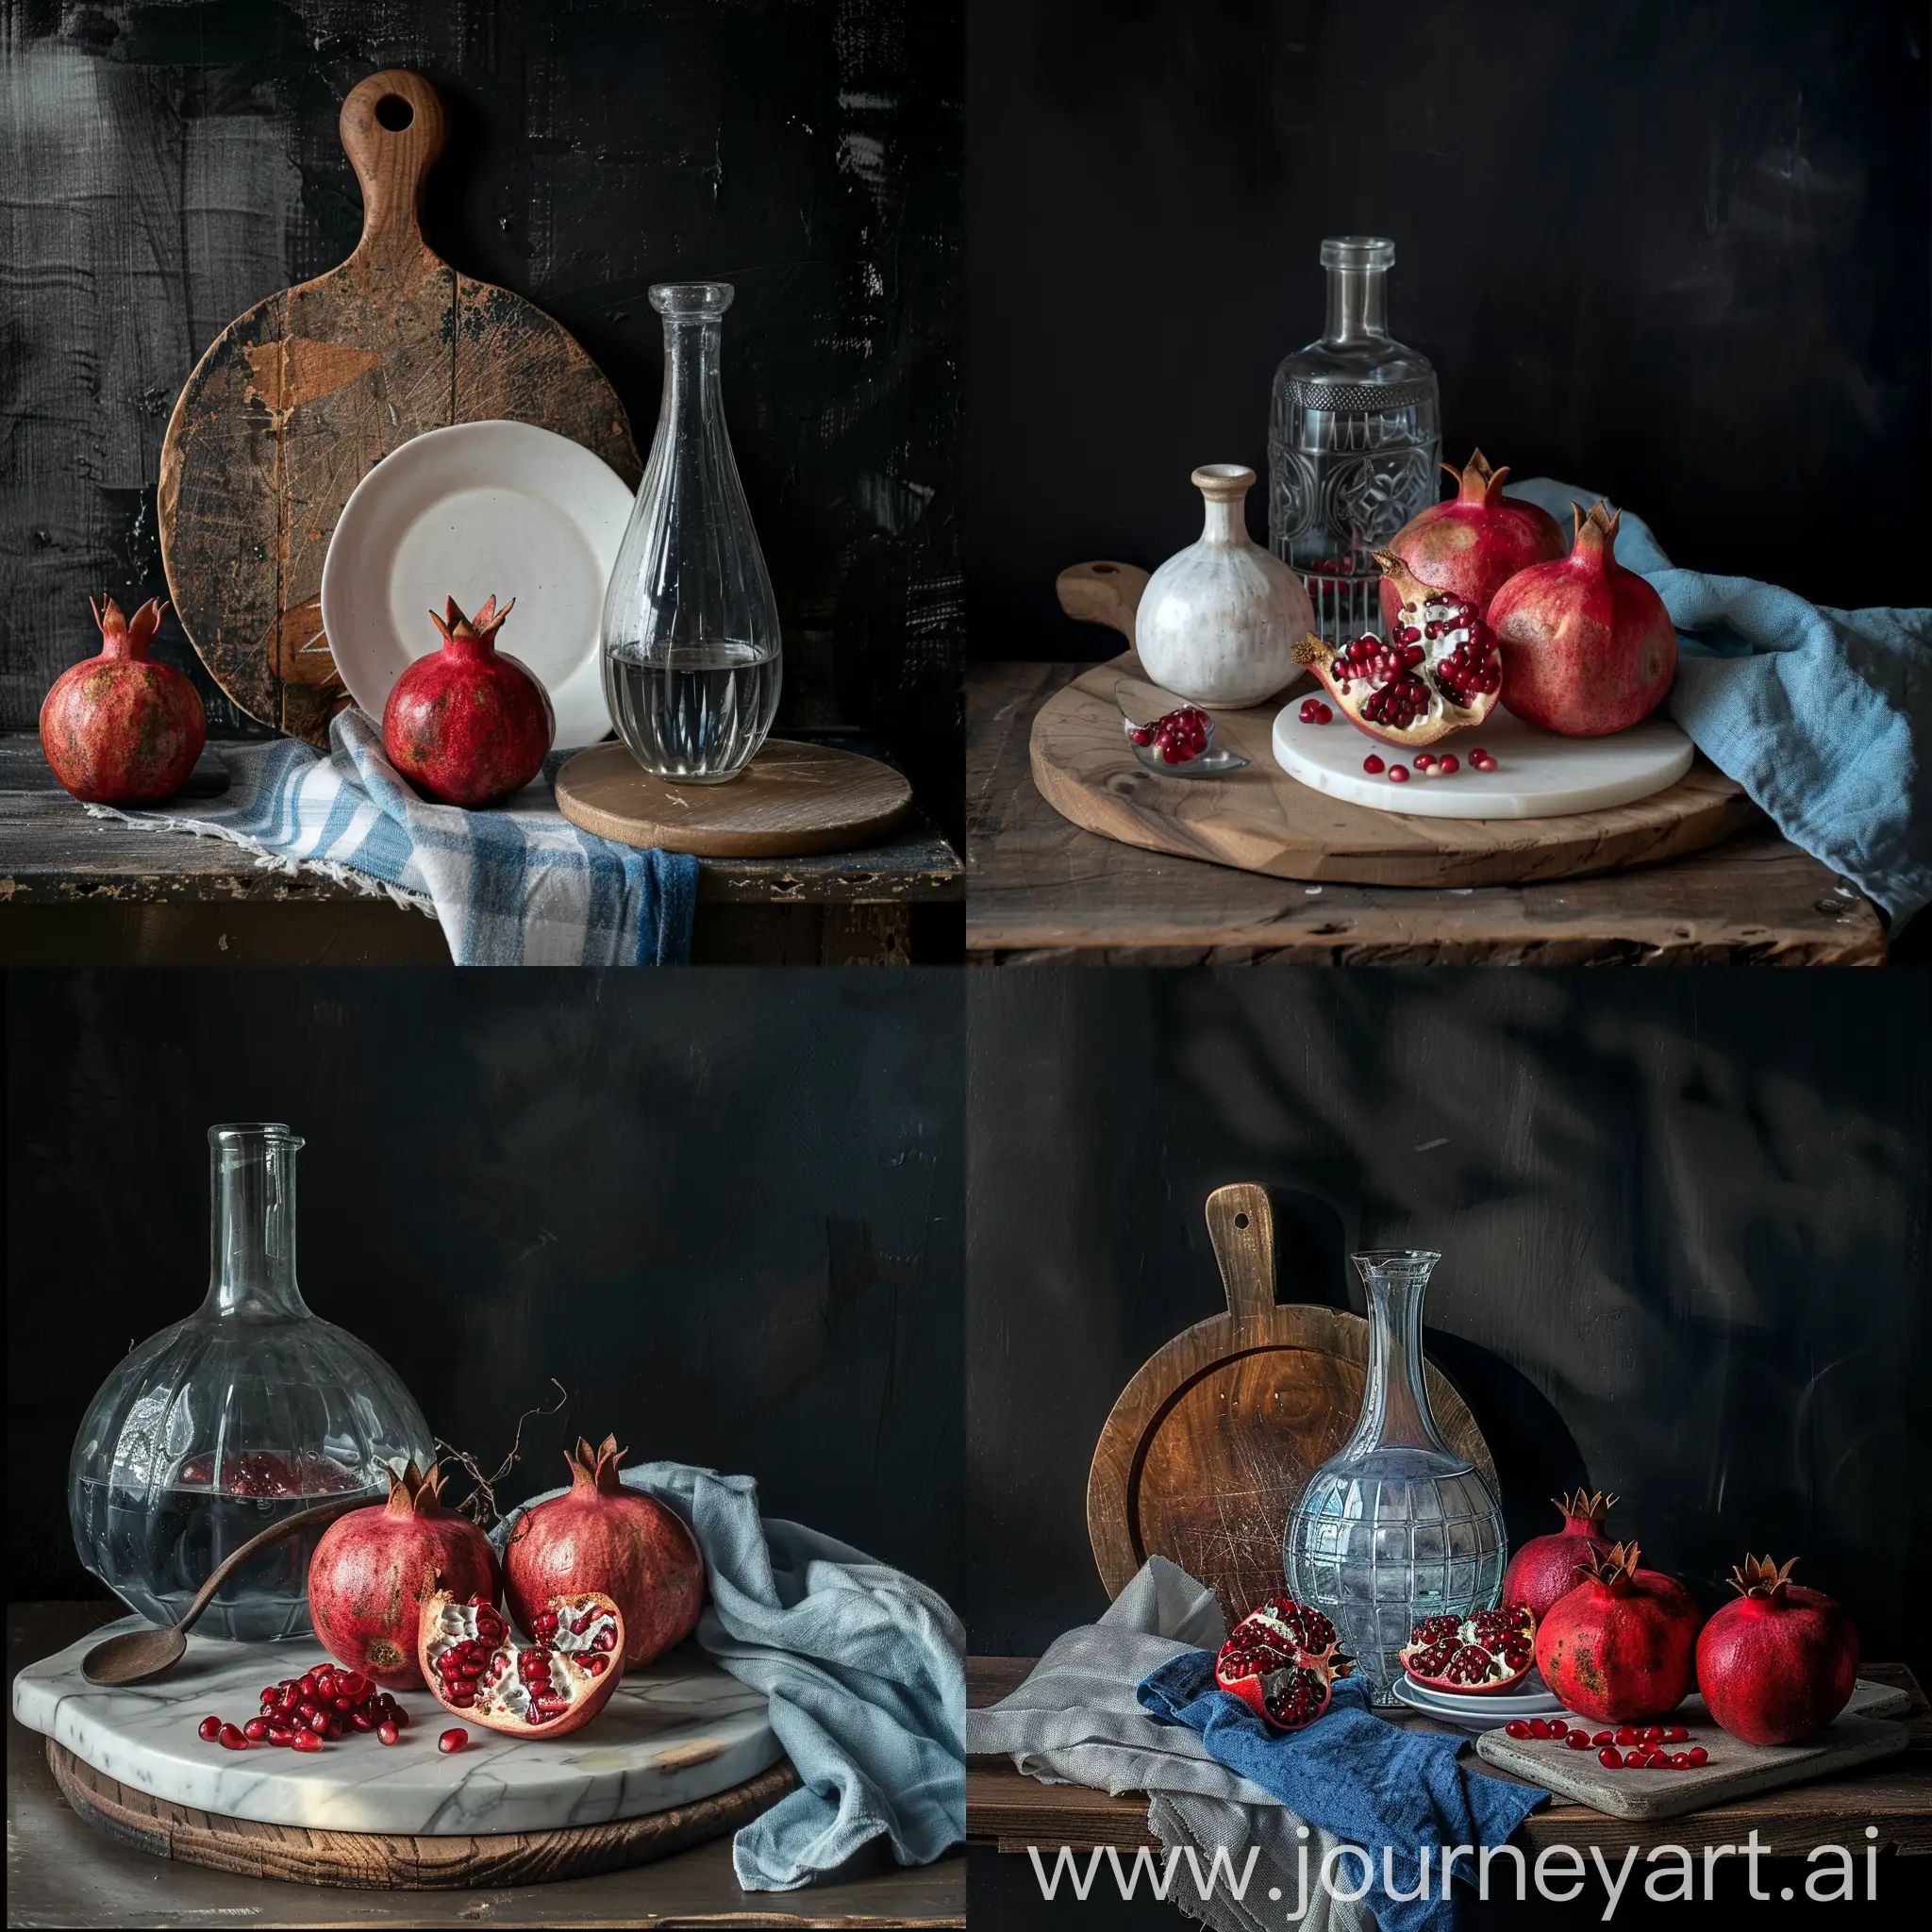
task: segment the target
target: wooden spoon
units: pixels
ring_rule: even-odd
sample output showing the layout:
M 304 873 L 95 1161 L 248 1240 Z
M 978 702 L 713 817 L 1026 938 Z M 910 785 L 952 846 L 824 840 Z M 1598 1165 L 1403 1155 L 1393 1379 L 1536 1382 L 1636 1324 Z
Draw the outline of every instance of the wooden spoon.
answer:
M 157 1678 L 171 1670 L 185 1655 L 187 1632 L 202 1614 L 222 1584 L 242 1565 L 269 1547 L 305 1530 L 320 1527 L 357 1508 L 366 1507 L 371 1499 L 367 1491 L 359 1491 L 299 1512 L 268 1527 L 238 1547 L 209 1574 L 175 1625 L 119 1633 L 93 1646 L 82 1660 L 82 1672 L 89 1682 L 104 1686 L 125 1686 Z

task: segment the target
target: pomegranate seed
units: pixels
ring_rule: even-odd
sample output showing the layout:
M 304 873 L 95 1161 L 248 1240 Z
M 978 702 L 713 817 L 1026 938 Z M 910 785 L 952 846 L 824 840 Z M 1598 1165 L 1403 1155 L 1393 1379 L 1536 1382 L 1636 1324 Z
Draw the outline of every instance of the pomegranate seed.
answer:
M 1591 1740 L 1583 1732 L 1568 1732 L 1565 1741 L 1569 1748 L 1580 1751 L 1591 1747 Z
M 1687 1769 L 1690 1767 L 1690 1759 L 1688 1754 L 1683 1752 L 1672 1753 L 1669 1758 L 1670 1767 L 1674 1769 Z
M 298 1681 L 298 1689 L 303 1698 L 313 1699 L 318 1693 L 317 1676 L 311 1672 L 304 1674 Z
M 312 1731 L 297 1729 L 291 1733 L 291 1741 L 292 1748 L 299 1752 L 312 1753 L 324 1750 L 324 1740 Z
M 1459 769 L 1459 760 L 1455 754 L 1445 754 L 1438 761 L 1438 775 L 1445 776 L 1453 774 Z
M 1665 1732 L 1666 1740 L 1674 1742 L 1683 1742 L 1688 1741 L 1690 1735 L 1688 1728 L 1680 1725 L 1668 1726 Z
M 222 1721 L 216 1716 L 210 1715 L 204 1718 L 198 1727 L 198 1735 L 205 1741 L 214 1741 L 218 1739 L 222 1726 Z
M 1615 1770 L 1623 1768 L 1624 1760 L 1618 1750 L 1613 1747 L 1604 1747 L 1598 1754 L 1599 1761 L 1606 1769 Z
M 1390 766 L 1387 774 L 1390 781 L 1396 783 L 1407 783 L 1409 774 L 1407 771 L 1400 762 Z
M 1592 1743 L 1599 1746 L 1613 1742 L 1613 1732 L 1608 1729 L 1604 1729 L 1595 1733 L 1591 1740 Z
M 218 1735 L 219 1740 L 225 1747 L 235 1750 L 247 1749 L 247 1740 L 242 1731 L 231 1723 L 224 1723 L 221 1726 Z
M 357 1731 L 365 1733 L 376 1728 L 376 1719 L 367 1710 L 358 1708 L 350 1713 L 350 1724 Z
M 1379 756 L 1371 753 L 1363 761 L 1363 771 L 1371 775 L 1380 774 L 1385 770 L 1384 761 Z
M 1666 1730 L 1660 1725 L 1651 1725 L 1642 1734 L 1646 1741 L 1656 1742 L 1664 1740 L 1666 1737 Z
M 1703 1746 L 1693 1746 L 1686 1755 L 1689 1765 L 1693 1768 L 1705 1765 L 1708 1762 L 1708 1753 Z
M 1416 756 L 1413 761 L 1414 766 L 1417 771 L 1425 772 L 1432 768 L 1436 761 L 1433 756 L 1425 752 Z
M 376 1734 L 381 1743 L 386 1746 L 392 1746 L 398 1743 L 401 1734 L 398 1725 L 391 1720 L 386 1720 L 377 1726 Z
M 469 1740 L 467 1731 L 460 1727 L 453 1727 L 442 1732 L 438 1739 L 439 1750 L 446 1754 L 458 1752 L 465 1748 Z
M 1516 1739 L 1526 1739 L 1532 1735 L 1527 1723 L 1520 1719 L 1508 1722 L 1505 1727 L 1507 1736 Z
M 291 1745 L 297 1734 L 294 1730 L 287 1726 L 275 1724 L 270 1726 L 267 1734 L 269 1742 L 273 1745 L 280 1747 L 288 1747 Z
M 1615 1740 L 1618 1744 L 1627 1746 L 1640 1741 L 1640 1732 L 1630 1725 L 1624 1724 L 1618 1727 L 1615 1736 Z
M 261 1741 L 268 1737 L 269 1726 L 265 1718 L 258 1717 L 246 1722 L 242 1728 L 244 1737 L 253 1741 Z

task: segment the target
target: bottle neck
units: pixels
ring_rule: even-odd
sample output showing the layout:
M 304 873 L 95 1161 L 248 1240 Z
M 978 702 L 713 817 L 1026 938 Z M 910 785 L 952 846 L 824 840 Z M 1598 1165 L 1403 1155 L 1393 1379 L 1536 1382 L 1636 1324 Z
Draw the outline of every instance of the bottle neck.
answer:
M 1436 1425 L 1424 1384 L 1421 1316 L 1434 1257 L 1419 1263 L 1386 1265 L 1357 1260 L 1366 1288 L 1371 1333 L 1367 1386 L 1363 1409 L 1349 1449 L 1354 1452 L 1391 1448 L 1415 1448 L 1454 1455 Z
M 1326 316 L 1323 341 L 1327 344 L 1338 345 L 1387 339 L 1385 268 L 1349 267 L 1327 268 Z
M 308 1314 L 295 1279 L 295 1156 L 301 1142 L 291 1137 L 243 1131 L 210 1138 L 211 1272 L 205 1311 L 225 1315 L 300 1318 Z
M 1224 547 L 1235 547 L 1250 541 L 1245 523 L 1245 505 L 1242 499 L 1228 500 L 1209 498 L 1206 500 L 1203 536 L 1201 541 L 1206 544 Z
M 664 379 L 660 417 L 666 424 L 691 425 L 713 418 L 722 411 L 720 378 L 721 322 L 715 317 L 666 317 L 664 325 Z

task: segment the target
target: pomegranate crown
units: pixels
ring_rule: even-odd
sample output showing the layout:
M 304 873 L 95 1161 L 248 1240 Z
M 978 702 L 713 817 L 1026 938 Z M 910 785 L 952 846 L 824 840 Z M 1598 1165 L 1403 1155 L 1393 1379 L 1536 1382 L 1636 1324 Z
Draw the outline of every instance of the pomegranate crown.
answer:
M 593 1447 L 588 1440 L 580 1438 L 575 1450 L 566 1452 L 568 1463 L 573 1473 L 574 1485 L 586 1482 L 601 1490 L 613 1491 L 620 1488 L 619 1470 L 623 1457 L 628 1452 L 620 1446 L 614 1434 L 608 1434 L 601 1443 Z
M 1627 1590 L 1638 1569 L 1641 1554 L 1640 1546 L 1633 1541 L 1626 1544 L 1619 1542 L 1607 1552 L 1588 1551 L 1578 1566 L 1577 1576 L 1593 1580 L 1616 1592 Z
M 148 646 L 158 630 L 167 605 L 161 600 L 152 598 L 139 608 L 131 620 L 125 617 L 115 600 L 104 593 L 99 603 L 90 600 L 91 607 L 103 637 L 105 646 L 111 650 L 119 647 L 131 657 L 145 657 Z
M 1743 1565 L 1734 1566 L 1729 1584 L 1741 1597 L 1774 1601 L 1783 1596 L 1790 1580 L 1790 1574 L 1798 1559 L 1794 1557 L 1779 1567 L 1768 1554 L 1761 1560 L 1747 1553 Z
M 1504 481 L 1509 474 L 1508 465 L 1492 470 L 1478 448 L 1473 454 L 1468 463 L 1459 471 L 1453 465 L 1442 463 L 1439 466 L 1458 482 L 1458 502 L 1493 502 L 1501 493 Z
M 394 1513 L 429 1515 L 441 1513 L 441 1492 L 444 1479 L 439 1464 L 433 1460 L 426 1471 L 421 1471 L 411 1458 L 400 1474 L 392 1467 L 388 1471 L 390 1490 L 387 1507 Z
M 496 634 L 513 608 L 515 601 L 514 597 L 499 610 L 493 594 L 476 612 L 474 618 L 466 617 L 453 597 L 446 600 L 446 613 L 441 617 L 431 610 L 431 619 L 445 642 L 459 641 L 492 644 Z
M 1586 1492 L 1579 1486 L 1574 1492 L 1549 1499 L 1568 1522 L 1579 1522 L 1597 1529 L 1608 1512 L 1622 1499 L 1614 1492 Z
M 1579 504 L 1572 502 L 1574 527 L 1572 555 L 1613 557 L 1615 540 L 1621 525 L 1621 511 L 1611 512 L 1606 502 L 1600 500 L 1586 514 Z
M 1393 585 L 1405 607 L 1421 603 L 1433 594 L 1439 596 L 1445 595 L 1415 575 L 1401 557 L 1391 551 L 1376 551 L 1372 554 L 1383 576 Z

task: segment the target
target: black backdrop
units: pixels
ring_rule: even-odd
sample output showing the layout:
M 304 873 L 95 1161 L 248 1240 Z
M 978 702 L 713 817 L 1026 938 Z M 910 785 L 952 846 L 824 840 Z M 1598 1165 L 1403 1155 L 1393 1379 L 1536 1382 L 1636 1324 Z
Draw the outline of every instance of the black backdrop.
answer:
M 207 1125 L 221 1120 L 286 1119 L 308 1141 L 299 1158 L 299 1277 L 310 1307 L 369 1341 L 401 1374 L 437 1433 L 491 1463 L 508 1447 L 516 1413 L 569 1391 L 569 1409 L 525 1427 L 526 1462 L 499 1492 L 505 1504 L 563 1481 L 562 1443 L 614 1429 L 637 1459 L 667 1457 L 755 1474 L 766 1511 L 808 1523 L 921 1575 L 956 1600 L 962 1584 L 961 984 L 955 974 L 633 974 L 575 972 L 432 976 L 404 972 L 32 974 L 8 974 L 8 1593 L 23 1598 L 103 1594 L 78 1566 L 65 1523 L 66 1459 L 86 1403 L 125 1349 L 197 1305 L 208 1275 Z
M 253 302 L 342 260 L 360 233 L 359 194 L 335 131 L 342 95 L 382 65 L 424 71 L 449 103 L 452 136 L 429 187 L 431 244 L 462 270 L 519 291 L 561 319 L 616 384 L 642 451 L 658 416 L 661 325 L 644 298 L 651 281 L 729 278 L 739 292 L 725 325 L 724 394 L 736 452 L 778 598 L 787 653 L 784 721 L 866 725 L 888 738 L 947 817 L 958 793 L 960 610 L 958 548 L 961 32 L 957 0 L 485 0 L 460 7 L 367 0 L 155 0 L 78 8 L 27 0 L 8 10 L 11 241 L 0 280 L 0 728 L 29 727 L 58 670 L 96 647 L 87 596 L 165 593 L 152 508 L 160 442 L 178 387 L 217 331 Z M 160 654 L 199 669 L 171 617 Z M 204 677 L 212 724 L 236 718 Z
M 1594 8 L 1529 0 L 974 0 L 968 20 L 968 608 L 977 656 L 1106 657 L 1110 635 L 1059 616 L 1052 581 L 1068 562 L 1112 556 L 1151 567 L 1200 533 L 1194 464 L 1239 459 L 1264 475 L 1269 384 L 1279 358 L 1321 332 L 1324 233 L 1391 235 L 1391 327 L 1435 361 L 1443 390 L 1445 458 L 1459 464 L 1478 443 L 1493 462 L 1605 493 L 1651 521 L 1668 553 L 1689 566 L 1764 576 L 1833 605 L 1925 604 L 1921 536 L 1932 500 L 1927 20 L 1924 0 L 1632 0 Z M 1265 541 L 1265 491 L 1256 491 L 1250 526 Z

